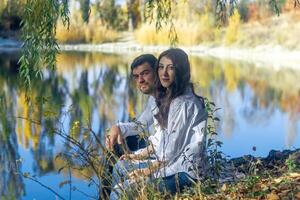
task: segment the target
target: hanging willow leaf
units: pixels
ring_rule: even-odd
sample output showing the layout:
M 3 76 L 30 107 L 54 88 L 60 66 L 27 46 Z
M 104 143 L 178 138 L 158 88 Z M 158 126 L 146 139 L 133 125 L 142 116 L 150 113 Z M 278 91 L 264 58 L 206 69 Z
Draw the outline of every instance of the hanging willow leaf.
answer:
M 215 11 L 216 21 L 217 25 L 226 25 L 227 23 L 228 16 L 234 15 L 233 14 L 235 9 L 237 9 L 237 0 L 217 0 L 215 6 Z M 274 11 L 279 17 L 280 13 L 280 9 L 279 5 L 278 0 L 269 0 L 269 4 L 272 11 Z M 300 1 L 298 0 L 294 0 L 294 4 L 296 8 L 298 6 L 300 5 Z
M 82 18 L 84 22 L 88 23 L 89 21 L 90 11 L 91 13 L 90 6 L 90 0 L 82 0 L 78 1 L 80 2 L 80 7 L 82 15 Z
M 271 8 L 277 15 L 278 17 L 280 14 L 280 10 L 278 4 L 279 3 L 275 0 L 270 0 L 269 3 Z
M 23 81 L 25 87 L 27 91 L 31 89 L 32 80 L 37 79 L 42 79 L 43 77 L 42 70 L 44 66 L 48 67 L 53 70 L 55 67 L 56 59 L 56 55 L 58 52 L 58 45 L 55 37 L 56 29 L 56 22 L 60 16 L 65 26 L 69 26 L 69 16 L 68 1 L 66 0 L 61 1 L 55 0 L 27 0 L 25 6 L 24 14 L 23 15 L 23 19 L 21 23 L 22 27 L 22 39 L 24 42 L 22 46 L 22 55 L 19 61 L 20 67 L 20 76 Z
M 178 42 L 178 38 L 173 19 L 174 19 L 174 17 L 172 13 L 174 3 L 175 5 L 177 1 L 165 0 L 149 0 L 146 5 L 147 7 L 147 18 L 150 19 L 150 23 L 154 22 L 155 20 L 156 31 L 160 31 L 162 27 L 169 26 L 169 37 L 171 46 L 176 46 L 177 42 Z

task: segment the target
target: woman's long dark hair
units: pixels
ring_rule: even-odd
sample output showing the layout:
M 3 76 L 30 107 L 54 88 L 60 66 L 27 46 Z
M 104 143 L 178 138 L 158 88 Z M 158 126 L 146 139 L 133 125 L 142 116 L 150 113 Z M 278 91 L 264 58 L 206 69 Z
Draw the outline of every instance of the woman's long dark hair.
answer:
M 156 81 L 156 86 L 157 88 L 155 96 L 157 105 L 159 109 L 159 111 L 155 116 L 159 123 L 163 128 L 166 128 L 168 124 L 168 118 L 169 108 L 172 100 L 181 95 L 185 92 L 187 88 L 191 88 L 193 93 L 202 100 L 202 104 L 204 107 L 204 102 L 203 98 L 195 94 L 193 85 L 190 81 L 190 65 L 189 61 L 188 56 L 184 51 L 178 48 L 171 48 L 161 53 L 158 59 L 156 66 L 156 74 L 158 74 L 158 66 L 160 61 L 162 57 L 166 57 L 172 61 L 175 71 L 175 78 L 169 91 L 160 84 L 159 77 Z

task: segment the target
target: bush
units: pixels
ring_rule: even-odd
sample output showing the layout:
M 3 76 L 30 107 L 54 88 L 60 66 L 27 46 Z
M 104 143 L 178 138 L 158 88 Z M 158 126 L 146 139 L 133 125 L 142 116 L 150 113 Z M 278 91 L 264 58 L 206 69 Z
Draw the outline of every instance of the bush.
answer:
M 57 28 L 56 37 L 59 43 L 97 43 L 112 42 L 117 40 L 118 36 L 118 32 L 115 31 L 111 29 L 106 28 L 104 24 L 97 18 L 91 14 L 90 18 L 88 23 L 84 23 L 79 13 L 77 12 L 73 14 L 72 13 L 71 20 L 69 30 L 60 22 L 58 23 Z
M 183 45 L 196 45 L 205 42 L 209 42 L 213 41 L 218 33 L 217 29 L 214 25 L 213 18 L 208 15 L 210 14 L 203 14 L 199 20 L 195 20 L 195 22 L 188 22 L 184 20 L 177 20 L 174 22 L 176 31 L 178 38 L 178 44 Z M 169 27 L 167 26 L 156 32 L 155 26 L 154 24 L 148 25 L 150 24 L 143 24 L 140 28 L 135 31 L 135 37 L 138 42 L 142 44 L 154 45 L 159 44 L 167 45 L 170 44 L 170 40 L 168 36 L 169 34 Z
M 240 37 L 240 27 L 241 25 L 240 20 L 240 16 L 237 10 L 235 10 L 233 14 L 229 19 L 229 22 L 228 26 L 226 30 L 225 37 L 224 35 L 225 44 L 229 45 L 237 41 Z
M 142 44 L 154 45 L 157 44 L 169 44 L 168 32 L 167 28 L 163 28 L 160 31 L 156 32 L 155 25 L 153 24 L 143 24 L 141 27 L 134 32 L 135 37 L 138 42 Z

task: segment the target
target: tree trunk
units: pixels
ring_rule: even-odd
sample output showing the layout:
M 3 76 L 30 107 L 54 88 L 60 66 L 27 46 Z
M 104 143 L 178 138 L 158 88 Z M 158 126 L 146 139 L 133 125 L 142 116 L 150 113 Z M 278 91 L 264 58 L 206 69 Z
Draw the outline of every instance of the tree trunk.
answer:
M 128 13 L 128 30 L 132 32 L 134 28 L 134 21 L 133 17 L 134 19 L 133 6 L 134 0 L 126 0 Z
M 143 24 L 146 20 L 145 14 L 146 0 L 140 0 L 140 11 L 141 21 Z

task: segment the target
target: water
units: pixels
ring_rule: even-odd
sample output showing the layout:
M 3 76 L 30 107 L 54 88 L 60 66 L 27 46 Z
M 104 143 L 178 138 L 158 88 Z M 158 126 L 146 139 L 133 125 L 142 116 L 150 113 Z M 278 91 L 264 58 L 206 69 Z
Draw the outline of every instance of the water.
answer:
M 31 94 L 33 100 L 32 107 L 25 103 L 25 92 L 17 75 L 17 66 L 18 54 L 8 54 L 0 53 L 0 96 L 1 100 L 0 119 L 0 153 L 1 167 L 0 190 L 1 198 L 8 199 L 57 199 L 56 195 L 38 183 L 19 175 L 18 173 L 29 173 L 41 183 L 55 191 L 68 200 L 71 191 L 72 199 L 87 199 L 86 195 L 97 196 L 97 189 L 94 183 L 89 186 L 88 181 L 83 178 L 90 171 L 69 171 L 67 167 L 59 173 L 60 169 L 68 162 L 60 157 L 58 153 L 71 154 L 72 150 L 59 135 L 53 134 L 58 129 L 83 141 L 92 137 L 87 132 L 76 125 L 89 126 L 102 141 L 104 131 L 117 121 L 126 121 L 136 115 L 141 111 L 147 97 L 138 94 L 129 79 L 129 64 L 136 55 L 119 55 L 83 53 L 63 53 L 58 56 L 57 70 L 55 75 L 45 69 L 44 74 L 44 80 L 33 82 L 33 90 Z M 209 58 L 201 58 L 191 57 L 192 77 L 197 92 L 213 101 L 220 109 L 217 114 L 221 120 L 218 131 L 220 138 L 224 143 L 222 149 L 226 155 L 234 157 L 250 154 L 257 156 L 266 156 L 271 149 L 282 150 L 300 148 L 300 85 L 298 81 L 300 77 L 300 71 L 287 68 L 275 69 L 269 66 L 258 67 L 254 64 Z M 72 185 L 62 183 L 72 177 Z M 81 166 L 78 162 L 73 165 Z

